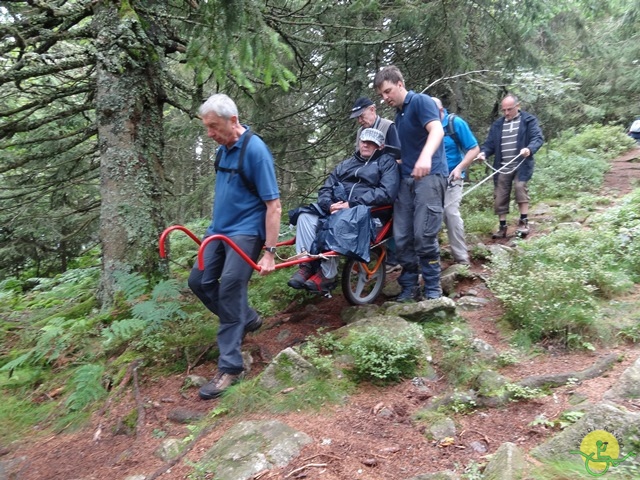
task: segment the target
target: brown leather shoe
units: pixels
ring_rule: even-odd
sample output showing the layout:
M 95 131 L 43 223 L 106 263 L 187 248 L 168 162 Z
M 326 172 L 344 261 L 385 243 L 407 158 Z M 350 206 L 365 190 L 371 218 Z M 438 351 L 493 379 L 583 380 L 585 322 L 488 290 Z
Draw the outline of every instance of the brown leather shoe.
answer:
M 200 388 L 199 395 L 201 399 L 206 400 L 217 398 L 229 387 L 238 381 L 243 377 L 243 373 L 235 374 L 229 374 L 218 371 L 212 380 Z
M 493 234 L 492 237 L 494 239 L 506 238 L 507 236 L 507 227 L 505 224 L 504 226 L 500 225 L 498 231 Z
M 528 225 L 528 221 L 524 220 L 519 220 L 518 226 L 516 229 L 516 235 L 520 237 L 524 237 L 528 235 L 530 232 L 529 226 Z

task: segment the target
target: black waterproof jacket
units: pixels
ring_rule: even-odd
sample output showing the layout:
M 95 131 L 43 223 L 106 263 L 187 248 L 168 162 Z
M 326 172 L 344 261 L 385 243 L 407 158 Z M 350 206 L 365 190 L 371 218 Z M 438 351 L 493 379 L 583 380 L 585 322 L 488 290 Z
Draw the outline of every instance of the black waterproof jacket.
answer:
M 318 204 L 325 214 L 329 214 L 331 204 L 341 201 L 348 201 L 351 208 L 358 205 L 373 206 L 391 205 L 395 200 L 399 189 L 400 181 L 399 167 L 393 155 L 384 151 L 377 150 L 369 160 L 364 160 L 358 152 L 338 165 L 329 176 L 318 192 Z

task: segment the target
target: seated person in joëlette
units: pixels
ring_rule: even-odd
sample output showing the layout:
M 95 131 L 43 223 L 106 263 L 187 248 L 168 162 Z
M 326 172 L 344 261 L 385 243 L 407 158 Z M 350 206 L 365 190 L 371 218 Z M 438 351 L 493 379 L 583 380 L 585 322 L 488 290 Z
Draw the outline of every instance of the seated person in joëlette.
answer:
M 376 129 L 368 128 L 361 131 L 358 151 L 337 165 L 318 192 L 318 203 L 290 211 L 291 223 L 297 224 L 296 245 L 296 253 L 310 252 L 315 239 L 320 218 L 328 216 L 341 210 L 363 205 L 370 207 L 392 205 L 399 189 L 400 177 L 399 169 L 394 149 L 385 150 L 383 133 Z M 318 293 L 326 292 L 335 286 L 338 267 L 338 258 L 328 258 L 320 262 L 314 261 L 300 264 L 300 268 L 288 281 L 289 286 L 296 289 L 306 289 Z

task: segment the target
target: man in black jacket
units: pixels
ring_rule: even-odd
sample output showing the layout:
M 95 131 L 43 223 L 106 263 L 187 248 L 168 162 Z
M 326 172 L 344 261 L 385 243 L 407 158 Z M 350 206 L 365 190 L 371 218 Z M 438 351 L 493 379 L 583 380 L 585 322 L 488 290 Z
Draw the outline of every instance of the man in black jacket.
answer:
M 328 216 L 341 210 L 362 205 L 374 207 L 393 204 L 398 191 L 400 178 L 398 165 L 394 156 L 384 152 L 384 136 L 381 131 L 371 128 L 363 129 L 360 137 L 359 148 L 354 155 L 338 164 L 319 191 L 315 209 L 307 209 L 297 217 L 296 251 L 300 253 L 305 251 L 309 252 L 314 241 L 320 216 Z M 332 258 L 322 261 L 317 271 L 312 262 L 300 264 L 300 269 L 287 281 L 290 287 L 298 289 L 305 288 L 314 292 L 326 292 L 334 286 L 337 273 L 337 258 Z
M 520 109 L 520 102 L 515 95 L 509 94 L 501 101 L 501 109 L 504 115 L 492 124 L 485 143 L 481 147 L 478 159 L 484 160 L 491 155 L 495 155 L 493 167 L 501 172 L 494 176 L 494 213 L 499 216 L 499 230 L 493 234 L 493 238 L 505 238 L 507 234 L 506 218 L 508 213 L 512 186 L 515 182 L 515 195 L 520 214 L 516 235 L 525 236 L 529 233 L 528 218 L 529 197 L 527 183 L 532 177 L 534 166 L 534 155 L 542 145 L 544 141 L 542 131 L 535 116 Z

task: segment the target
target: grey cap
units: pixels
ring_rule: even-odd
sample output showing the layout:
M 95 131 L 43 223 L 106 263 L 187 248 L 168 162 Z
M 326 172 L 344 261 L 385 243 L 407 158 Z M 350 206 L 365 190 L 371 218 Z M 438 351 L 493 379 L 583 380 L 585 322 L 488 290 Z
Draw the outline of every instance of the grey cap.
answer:
M 385 138 L 383 133 L 379 130 L 372 128 L 367 128 L 361 131 L 360 137 L 360 141 L 370 141 L 374 143 L 380 147 L 380 146 L 384 145 Z

